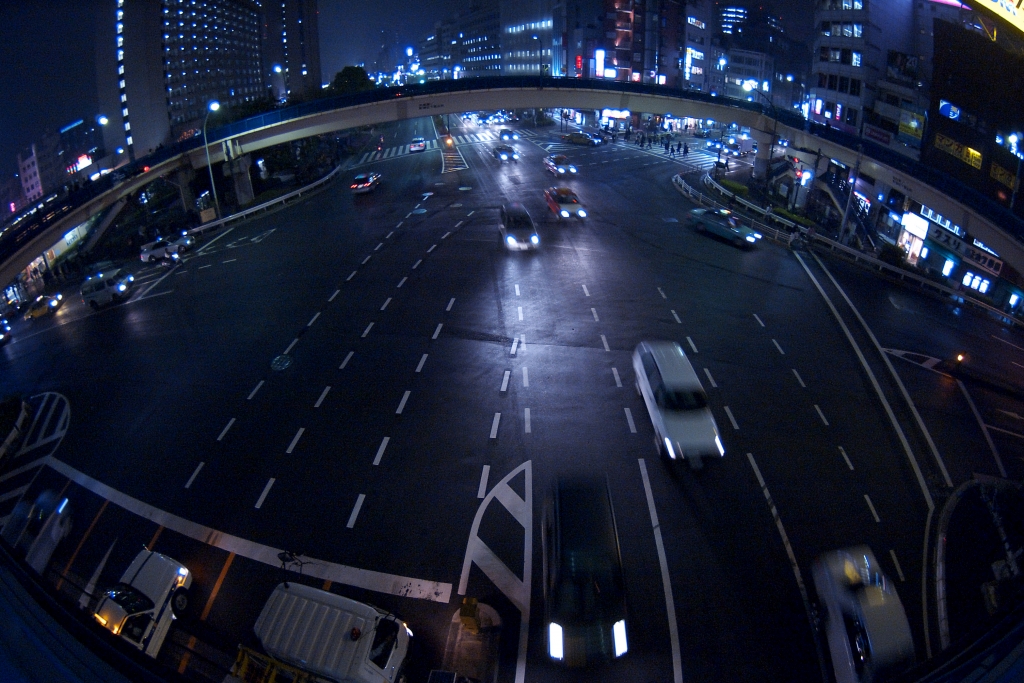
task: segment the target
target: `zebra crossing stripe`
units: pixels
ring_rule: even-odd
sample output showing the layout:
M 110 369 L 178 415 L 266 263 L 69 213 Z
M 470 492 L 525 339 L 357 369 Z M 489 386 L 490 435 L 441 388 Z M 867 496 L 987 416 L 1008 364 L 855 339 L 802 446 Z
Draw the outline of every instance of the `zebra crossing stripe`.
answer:
M 361 158 L 358 164 L 362 164 L 365 163 L 370 155 L 370 153 L 364 153 Z

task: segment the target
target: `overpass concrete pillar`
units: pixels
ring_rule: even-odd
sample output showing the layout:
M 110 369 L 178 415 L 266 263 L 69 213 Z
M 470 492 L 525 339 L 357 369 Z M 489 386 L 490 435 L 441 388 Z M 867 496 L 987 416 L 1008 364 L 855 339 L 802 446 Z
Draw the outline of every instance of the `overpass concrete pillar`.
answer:
M 174 182 L 179 189 L 180 197 L 183 204 L 183 210 L 187 213 L 195 209 L 195 196 L 191 184 L 196 176 L 195 170 L 189 165 L 184 165 L 176 172 Z
M 758 129 L 751 129 L 750 136 L 757 141 L 758 150 L 754 159 L 754 177 L 762 182 L 767 172 L 769 158 L 772 142 L 772 131 L 762 131 Z
M 254 192 L 249 171 L 252 164 L 251 155 L 246 155 L 235 158 L 225 162 L 223 166 L 225 175 L 231 176 L 234 181 L 234 187 L 236 202 L 238 206 L 242 207 L 252 203 L 254 199 Z

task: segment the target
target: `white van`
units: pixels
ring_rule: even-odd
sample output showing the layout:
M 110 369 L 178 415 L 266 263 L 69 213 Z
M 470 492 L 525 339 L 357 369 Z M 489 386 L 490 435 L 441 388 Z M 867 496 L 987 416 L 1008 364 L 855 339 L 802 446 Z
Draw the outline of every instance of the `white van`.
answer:
M 275 667 L 284 675 L 298 671 L 340 683 L 395 683 L 400 675 L 412 634 L 404 622 L 383 610 L 325 591 L 294 583 L 283 583 L 274 588 L 253 629 L 269 658 L 242 647 L 228 680 L 246 680 L 246 673 L 254 668 L 265 672 Z
M 107 272 L 100 272 L 86 278 L 81 289 L 83 303 L 89 305 L 95 310 L 101 306 L 115 301 L 119 301 L 129 297 L 135 277 L 118 269 Z
M 94 610 L 94 618 L 107 629 L 126 640 L 149 656 L 156 658 L 174 620 L 185 611 L 188 604 L 188 590 L 192 582 L 192 574 L 182 564 L 168 557 L 144 548 L 121 577 L 120 582 L 106 591 Z

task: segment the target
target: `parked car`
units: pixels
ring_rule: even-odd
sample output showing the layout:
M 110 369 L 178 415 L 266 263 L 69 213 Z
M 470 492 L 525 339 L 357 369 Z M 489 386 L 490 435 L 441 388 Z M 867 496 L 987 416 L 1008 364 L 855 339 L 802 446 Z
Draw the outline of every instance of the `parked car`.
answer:
M 41 295 L 37 297 L 27 309 L 24 318 L 27 321 L 53 314 L 63 305 L 63 295 L 59 293 L 52 296 Z
M 501 140 L 505 141 L 518 140 L 519 138 L 518 133 L 510 129 L 504 128 L 499 131 L 499 136 Z
M 601 139 L 590 135 L 586 133 L 577 131 L 560 136 L 562 140 L 573 144 L 588 146 L 595 146 L 601 143 Z
M 492 151 L 493 156 L 500 161 L 504 162 L 509 160 L 516 161 L 519 159 L 518 151 L 508 145 L 497 145 Z
M 576 175 L 577 169 L 569 160 L 567 156 L 563 155 L 551 155 L 544 158 L 544 164 L 546 169 L 557 177 L 563 177 L 569 175 Z
M 356 175 L 350 187 L 353 194 L 363 194 L 371 192 L 379 186 L 382 176 L 378 173 L 370 173 Z
M 569 188 L 563 187 L 551 187 L 544 191 L 545 200 L 552 212 L 560 219 L 576 218 L 581 220 L 587 218 L 587 213 L 575 192 Z
M 86 278 L 81 288 L 81 292 L 83 303 L 89 305 L 95 310 L 101 306 L 128 298 L 134 281 L 134 276 L 119 269 L 115 269 L 111 271 L 96 273 Z
M 180 246 L 167 239 L 160 239 L 143 245 L 140 254 L 140 259 L 144 262 L 154 263 L 162 259 L 167 258 L 173 253 L 178 252 Z
M 517 202 L 501 208 L 499 230 L 502 241 L 506 248 L 513 251 L 532 250 L 539 247 L 540 241 L 533 220 L 523 205 Z
M 731 242 L 736 246 L 752 248 L 763 236 L 748 226 L 742 224 L 731 211 L 724 209 L 716 209 L 710 210 L 701 208 L 690 210 L 687 215 L 687 223 L 693 227 L 697 232 L 705 232 L 715 235 Z

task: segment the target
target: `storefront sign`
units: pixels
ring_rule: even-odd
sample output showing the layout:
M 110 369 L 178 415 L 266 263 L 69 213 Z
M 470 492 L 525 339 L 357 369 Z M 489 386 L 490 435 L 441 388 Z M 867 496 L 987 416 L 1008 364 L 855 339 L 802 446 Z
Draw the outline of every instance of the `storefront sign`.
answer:
M 923 240 L 928 236 L 929 225 L 927 221 L 916 214 L 911 213 L 907 213 L 903 215 L 901 223 L 905 230 L 911 234 Z
M 934 144 L 936 148 L 953 156 L 979 170 L 982 165 L 982 157 L 981 153 L 953 139 L 941 134 L 936 134 Z
M 963 242 L 951 233 L 937 226 L 933 225 L 929 227 L 928 235 L 928 239 L 945 246 L 959 254 L 963 254 L 964 246 Z
M 994 162 L 991 165 L 990 173 L 991 177 L 1011 190 L 1014 190 L 1017 181 L 1014 173 L 1013 173 Z
M 891 133 L 875 127 L 869 124 L 864 124 L 864 137 L 875 141 L 888 146 L 891 143 L 892 137 Z
M 965 262 L 969 262 L 997 277 L 1001 271 L 1003 262 L 992 254 L 978 248 L 968 245 L 948 231 L 934 225 L 930 225 L 926 237 L 932 241 L 947 248 L 963 257 Z

